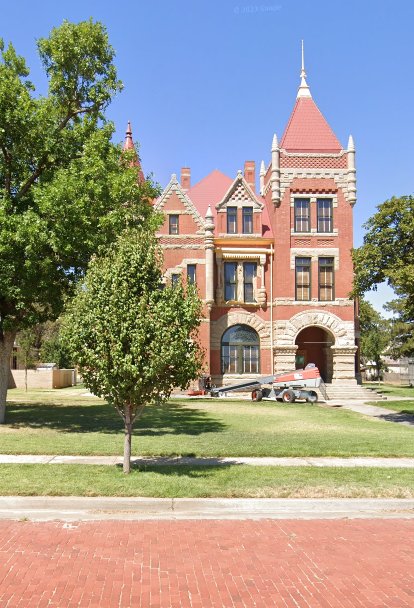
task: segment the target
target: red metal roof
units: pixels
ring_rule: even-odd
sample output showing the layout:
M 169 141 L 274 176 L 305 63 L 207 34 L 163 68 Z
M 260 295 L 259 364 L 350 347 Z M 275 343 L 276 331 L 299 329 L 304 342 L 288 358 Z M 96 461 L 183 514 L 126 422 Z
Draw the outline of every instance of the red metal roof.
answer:
M 281 141 L 280 147 L 290 152 L 308 152 L 337 153 L 341 151 L 342 147 L 326 120 L 311 97 L 298 97 L 296 103 Z
M 192 201 L 203 218 L 205 218 L 209 204 L 210 206 L 214 217 L 216 217 L 216 212 L 215 205 L 222 200 L 233 181 L 232 179 L 217 169 L 214 170 L 191 188 L 189 190 L 187 194 Z

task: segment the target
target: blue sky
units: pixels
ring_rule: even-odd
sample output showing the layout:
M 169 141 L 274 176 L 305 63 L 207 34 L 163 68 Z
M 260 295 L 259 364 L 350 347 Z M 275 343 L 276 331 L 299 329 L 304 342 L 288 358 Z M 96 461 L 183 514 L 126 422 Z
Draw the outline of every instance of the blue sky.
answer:
M 173 172 L 178 174 L 182 166 L 191 166 L 193 184 L 216 167 L 233 177 L 246 159 L 269 162 L 273 132 L 281 137 L 295 100 L 300 73 L 300 41 L 304 38 L 306 70 L 313 97 L 341 142 L 345 147 L 350 133 L 354 136 L 357 152 L 358 201 L 354 212 L 355 246 L 362 244 L 364 222 L 374 213 L 377 205 L 391 196 L 412 193 L 414 125 L 413 115 L 414 3 L 410 0 L 171 0 L 85 0 L 57 1 L 2 0 L 0 36 L 14 44 L 18 52 L 26 57 L 33 80 L 41 91 L 45 84 L 36 50 L 35 39 L 48 35 L 51 28 L 66 19 L 77 21 L 91 17 L 104 23 L 117 54 L 116 63 L 125 88 L 109 108 L 109 116 L 116 124 L 116 139 L 122 141 L 127 121 L 131 120 L 135 139 L 139 141 L 144 171 L 153 173 L 155 179 L 164 187 Z M 381 288 L 371 299 L 378 307 L 391 293 Z

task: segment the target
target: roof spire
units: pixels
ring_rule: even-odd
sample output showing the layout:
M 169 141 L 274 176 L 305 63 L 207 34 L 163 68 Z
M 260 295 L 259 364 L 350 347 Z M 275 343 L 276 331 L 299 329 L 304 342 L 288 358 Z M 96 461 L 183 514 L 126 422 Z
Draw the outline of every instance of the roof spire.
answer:
M 301 50 L 301 60 L 302 58 L 301 67 L 301 71 L 300 75 L 301 81 L 299 89 L 298 88 L 297 98 L 307 97 L 311 97 L 310 89 L 306 81 L 306 73 L 304 63 L 304 43 L 302 39 Z
M 125 135 L 125 139 L 123 147 L 123 151 L 124 150 L 134 149 L 134 145 L 132 137 L 132 132 L 131 123 L 132 122 L 128 121 L 127 127 Z

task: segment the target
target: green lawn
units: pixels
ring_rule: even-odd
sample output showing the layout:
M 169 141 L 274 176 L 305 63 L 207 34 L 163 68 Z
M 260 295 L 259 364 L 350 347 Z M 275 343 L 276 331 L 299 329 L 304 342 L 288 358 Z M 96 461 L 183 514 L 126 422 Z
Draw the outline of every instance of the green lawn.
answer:
M 132 496 L 155 497 L 240 497 L 269 498 L 374 497 L 414 498 L 414 476 L 412 471 L 407 469 L 351 468 L 275 467 L 257 467 L 238 465 L 200 468 L 184 466 L 174 467 L 148 467 L 141 470 L 134 468 L 130 475 L 123 474 L 121 467 L 68 465 L 0 465 L 0 495 Z
M 344 409 L 297 403 L 288 405 L 269 402 L 254 403 L 249 401 L 211 400 L 191 401 L 173 399 L 168 405 L 148 408 L 135 428 L 133 442 L 133 455 L 256 456 L 414 456 L 414 428 L 368 418 Z M 0 452 L 12 454 L 100 454 L 104 455 L 123 454 L 123 436 L 122 421 L 113 409 L 97 398 L 84 396 L 85 389 L 73 388 L 58 391 L 34 390 L 27 393 L 16 389 L 10 391 L 6 425 L 0 427 Z
M 382 384 L 374 383 L 364 383 L 363 387 L 374 389 L 378 393 L 385 395 L 389 397 L 395 396 L 404 397 L 411 397 L 414 401 L 414 387 L 406 386 L 400 386 L 388 384 L 380 383 Z

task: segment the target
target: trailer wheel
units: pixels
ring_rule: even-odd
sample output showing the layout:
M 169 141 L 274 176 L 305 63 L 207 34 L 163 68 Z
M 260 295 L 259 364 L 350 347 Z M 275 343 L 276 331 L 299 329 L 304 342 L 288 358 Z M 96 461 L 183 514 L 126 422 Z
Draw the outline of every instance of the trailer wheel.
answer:
M 295 396 L 293 391 L 289 389 L 284 392 L 282 398 L 283 402 L 287 403 L 291 403 L 295 401 Z
M 256 389 L 252 391 L 251 395 L 252 401 L 254 401 L 258 402 L 262 400 L 263 394 L 262 395 L 262 390 L 258 389 Z
M 317 393 L 314 391 L 310 391 L 307 400 L 310 403 L 316 403 L 318 399 Z

